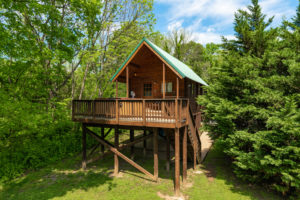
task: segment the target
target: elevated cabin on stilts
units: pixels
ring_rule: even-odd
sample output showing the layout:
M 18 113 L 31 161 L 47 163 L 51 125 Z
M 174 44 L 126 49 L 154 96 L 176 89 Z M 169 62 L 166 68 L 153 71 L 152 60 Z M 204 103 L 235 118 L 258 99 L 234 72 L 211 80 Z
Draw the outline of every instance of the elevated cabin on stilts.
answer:
M 134 50 L 128 58 L 110 80 L 116 82 L 116 97 L 107 99 L 83 100 L 73 100 L 72 105 L 72 117 L 73 121 L 82 123 L 83 137 L 83 154 L 82 167 L 86 169 L 86 133 L 92 136 L 100 143 L 104 154 L 104 147 L 114 153 L 114 172 L 117 174 L 119 170 L 119 158 L 123 159 L 134 167 L 154 180 L 158 180 L 158 129 L 163 130 L 166 146 L 167 170 L 170 170 L 170 145 L 172 145 L 175 151 L 175 194 L 178 195 L 180 190 L 180 162 L 182 159 L 183 183 L 185 183 L 187 175 L 187 161 L 188 157 L 193 161 L 194 167 L 200 162 L 201 156 L 201 145 L 199 128 L 201 121 L 201 107 L 196 104 L 195 98 L 199 95 L 203 94 L 203 86 L 208 86 L 195 72 L 186 65 L 163 50 L 148 40 L 144 38 Z M 121 150 L 127 147 L 131 147 L 131 152 L 135 151 L 132 145 L 143 142 L 145 149 L 146 141 L 151 137 L 153 138 L 154 172 L 151 173 L 138 164 L 132 159 L 121 153 Z M 119 129 L 130 129 L 130 142 L 119 145 Z M 118 82 L 126 83 L 126 98 L 118 98 Z M 105 138 L 113 127 L 115 130 L 115 137 L 114 144 L 109 143 Z M 102 127 L 101 135 L 97 135 L 88 128 L 93 126 Z M 144 136 L 134 138 L 134 130 L 140 130 L 144 130 Z M 104 127 L 109 129 L 107 133 L 104 133 Z

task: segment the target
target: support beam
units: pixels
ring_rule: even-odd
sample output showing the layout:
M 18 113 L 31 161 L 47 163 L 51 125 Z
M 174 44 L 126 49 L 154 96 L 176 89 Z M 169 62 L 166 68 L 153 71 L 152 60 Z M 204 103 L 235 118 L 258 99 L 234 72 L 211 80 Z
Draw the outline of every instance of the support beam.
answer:
M 183 165 L 183 184 L 186 184 L 187 174 L 187 126 L 184 127 L 183 140 L 183 151 L 182 149 L 183 157 L 183 161 L 182 159 Z
M 107 137 L 108 135 L 112 130 L 112 128 L 110 128 L 105 134 L 103 138 Z
M 127 95 L 126 97 L 129 98 L 129 66 L 126 66 L 126 81 Z
M 82 169 L 85 170 L 86 168 L 86 125 L 84 124 L 82 124 Z
M 104 131 L 105 130 L 104 127 L 101 127 L 101 137 L 104 138 L 105 138 Z M 101 151 L 103 155 L 104 152 L 104 145 L 101 144 Z
M 166 131 L 166 170 L 169 171 L 170 169 L 170 135 L 169 131 Z
M 153 146 L 154 162 L 154 175 L 156 182 L 158 179 L 158 136 L 157 138 L 158 134 L 158 128 L 154 128 L 153 141 Z
M 146 156 L 147 140 L 145 139 L 143 142 L 143 155 Z M 146 131 L 146 129 L 144 129 L 143 134 L 144 138 L 145 137 L 147 136 Z
M 134 140 L 134 129 L 130 129 L 130 142 L 133 142 Z M 133 161 L 134 157 L 134 144 L 133 144 L 130 149 L 130 155 L 132 156 L 130 156 Z
M 118 149 L 119 151 L 131 146 L 135 144 L 139 143 L 143 141 L 145 141 L 151 137 L 153 137 L 153 134 L 148 134 L 148 135 L 136 138 L 133 142 L 126 143 L 120 144 L 119 145 L 119 149 Z M 112 151 L 107 151 L 103 153 L 102 153 L 98 156 L 90 159 L 90 160 L 87 161 L 87 165 L 88 164 L 92 162 L 94 162 L 102 158 L 106 155 L 110 154 L 111 152 Z M 99 142 L 96 147 L 98 147 L 103 144 Z M 106 141 L 106 144 L 107 142 L 110 146 L 114 146 L 113 145 Z M 103 139 L 105 138 L 101 137 L 102 140 L 105 140 Z M 92 153 L 91 151 L 90 156 Z
M 140 171 L 149 177 L 153 180 L 155 180 L 155 178 L 152 174 L 142 167 L 130 159 L 120 152 L 115 148 L 114 148 L 112 144 L 111 144 L 107 141 L 102 138 L 90 130 L 88 129 L 86 129 L 88 134 L 95 138 L 96 140 L 105 146 L 116 155 L 118 156 Z
M 87 156 L 88 157 L 90 157 L 95 151 L 100 145 L 101 147 L 101 144 L 99 143 L 95 145 Z M 87 161 L 87 163 L 88 163 L 88 162 Z
M 121 150 L 128 147 L 133 146 L 133 145 L 138 143 L 144 141 L 149 138 L 152 137 L 152 134 L 148 134 L 150 135 L 143 136 L 135 139 L 134 141 L 127 143 L 119 145 L 119 150 Z
M 180 195 L 180 141 L 179 128 L 175 128 L 175 195 L 178 196 Z
M 115 152 L 114 157 L 114 175 L 118 175 L 119 171 L 119 162 L 117 154 Z M 115 128 L 115 136 L 114 141 L 115 149 L 118 150 L 119 142 L 119 132 L 118 128 Z

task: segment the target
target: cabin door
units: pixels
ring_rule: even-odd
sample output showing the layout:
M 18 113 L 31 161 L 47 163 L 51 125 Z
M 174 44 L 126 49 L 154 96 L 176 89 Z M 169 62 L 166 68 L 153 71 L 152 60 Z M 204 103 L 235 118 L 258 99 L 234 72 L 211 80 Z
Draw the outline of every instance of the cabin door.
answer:
M 145 82 L 143 85 L 143 97 L 146 98 L 152 98 L 153 96 L 153 84 L 150 82 Z

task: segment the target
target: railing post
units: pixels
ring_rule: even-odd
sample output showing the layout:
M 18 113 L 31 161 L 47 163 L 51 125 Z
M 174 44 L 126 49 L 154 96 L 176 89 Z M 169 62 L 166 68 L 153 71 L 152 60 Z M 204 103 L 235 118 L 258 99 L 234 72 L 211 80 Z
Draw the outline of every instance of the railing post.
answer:
M 146 108 L 145 99 L 143 99 L 143 111 L 142 115 L 143 123 L 144 127 L 146 124 Z
M 119 122 L 119 101 L 120 100 L 116 99 L 116 120 L 118 124 Z

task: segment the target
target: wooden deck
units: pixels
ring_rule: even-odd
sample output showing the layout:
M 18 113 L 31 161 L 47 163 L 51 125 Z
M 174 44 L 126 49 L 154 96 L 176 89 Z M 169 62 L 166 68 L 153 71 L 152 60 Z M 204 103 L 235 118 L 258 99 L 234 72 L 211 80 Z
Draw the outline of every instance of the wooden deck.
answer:
M 79 100 L 72 100 L 72 117 L 73 121 L 85 123 L 106 124 L 113 125 L 136 126 L 153 127 L 170 128 L 181 127 L 187 125 L 187 120 L 189 109 L 189 99 L 120 99 L 116 98 L 114 99 Z

